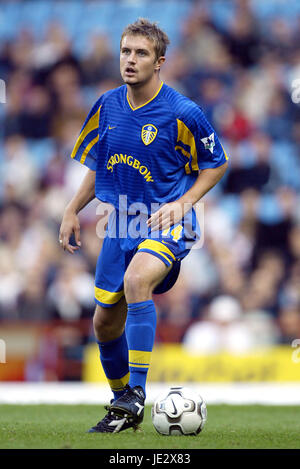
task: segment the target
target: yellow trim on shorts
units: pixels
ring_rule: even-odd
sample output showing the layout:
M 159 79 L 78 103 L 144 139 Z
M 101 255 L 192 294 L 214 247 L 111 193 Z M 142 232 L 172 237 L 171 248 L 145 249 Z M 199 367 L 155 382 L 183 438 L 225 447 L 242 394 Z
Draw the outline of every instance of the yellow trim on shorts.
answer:
M 149 239 L 145 239 L 142 243 L 138 245 L 138 250 L 143 248 L 151 250 L 159 254 L 170 262 L 171 262 L 170 259 L 164 254 L 168 254 L 175 262 L 176 258 L 170 249 L 164 244 L 160 241 L 153 240 Z
M 117 292 L 112 292 L 99 288 L 95 286 L 95 298 L 100 302 L 106 304 L 112 305 L 117 303 L 124 295 L 124 290 Z

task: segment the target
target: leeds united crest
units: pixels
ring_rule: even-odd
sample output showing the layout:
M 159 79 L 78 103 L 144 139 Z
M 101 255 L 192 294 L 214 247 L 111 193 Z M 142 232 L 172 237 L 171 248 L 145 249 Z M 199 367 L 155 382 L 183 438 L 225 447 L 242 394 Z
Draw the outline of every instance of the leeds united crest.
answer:
M 157 133 L 157 128 L 152 124 L 147 124 L 142 127 L 141 136 L 142 140 L 145 145 L 148 145 L 152 143 L 156 137 Z

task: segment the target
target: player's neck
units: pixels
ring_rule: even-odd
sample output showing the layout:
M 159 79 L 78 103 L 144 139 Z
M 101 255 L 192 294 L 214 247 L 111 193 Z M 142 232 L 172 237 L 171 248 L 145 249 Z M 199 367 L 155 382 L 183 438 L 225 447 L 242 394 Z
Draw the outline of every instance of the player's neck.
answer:
M 143 105 L 152 99 L 157 93 L 162 85 L 162 81 L 159 76 L 154 78 L 156 79 L 149 82 L 149 83 L 138 86 L 132 86 L 127 84 L 128 99 L 129 99 L 131 105 L 134 109 Z

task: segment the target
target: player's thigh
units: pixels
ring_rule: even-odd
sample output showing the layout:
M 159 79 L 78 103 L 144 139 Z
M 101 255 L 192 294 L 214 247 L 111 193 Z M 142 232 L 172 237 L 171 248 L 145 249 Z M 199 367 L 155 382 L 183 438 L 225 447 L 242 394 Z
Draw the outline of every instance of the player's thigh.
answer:
M 98 304 L 96 306 L 93 320 L 94 328 L 98 331 L 104 330 L 117 331 L 122 331 L 125 325 L 127 314 L 127 304 L 124 295 L 119 302 L 109 307 L 104 307 Z
M 136 288 L 134 289 L 148 288 L 152 291 L 164 279 L 171 269 L 172 265 L 168 266 L 158 258 L 150 253 L 144 252 L 137 252 L 132 259 L 125 273 L 124 279 L 125 295 L 128 289 Z

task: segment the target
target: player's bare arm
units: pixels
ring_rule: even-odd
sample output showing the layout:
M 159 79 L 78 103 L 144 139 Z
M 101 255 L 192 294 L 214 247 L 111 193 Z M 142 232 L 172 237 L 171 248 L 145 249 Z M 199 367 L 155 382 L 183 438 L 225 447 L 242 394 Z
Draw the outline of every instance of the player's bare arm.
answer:
M 87 204 L 95 198 L 95 172 L 89 169 L 80 186 L 77 192 L 66 207 L 60 229 L 59 236 L 60 244 L 64 250 L 66 250 L 72 254 L 81 247 L 80 234 L 80 226 L 78 214 Z M 76 246 L 71 245 L 69 241 L 71 236 L 74 232 Z
M 198 202 L 203 196 L 219 182 L 227 170 L 228 164 L 227 162 L 216 168 L 209 168 L 200 171 L 197 179 L 192 187 L 179 199 L 173 202 L 166 204 L 162 207 L 149 218 L 147 222 L 148 226 L 154 231 L 159 230 L 164 230 L 177 223 L 184 217 L 185 213 L 191 209 L 191 206 Z

